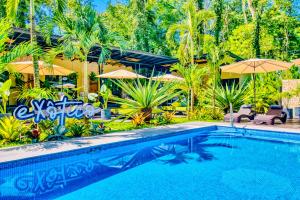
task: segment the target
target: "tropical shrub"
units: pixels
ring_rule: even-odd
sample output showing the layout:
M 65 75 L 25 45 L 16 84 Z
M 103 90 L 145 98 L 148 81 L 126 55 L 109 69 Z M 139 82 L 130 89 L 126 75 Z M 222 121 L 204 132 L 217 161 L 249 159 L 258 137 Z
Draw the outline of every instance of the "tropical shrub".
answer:
M 233 83 L 230 88 L 226 83 L 226 86 L 219 85 L 216 89 L 215 96 L 216 103 L 216 107 L 217 107 L 225 112 L 225 113 L 229 111 L 230 107 L 230 102 L 232 105 L 233 110 L 237 110 L 239 109 L 241 105 L 245 104 L 245 100 L 247 96 L 248 92 L 248 87 L 245 83 L 240 86 L 237 84 Z M 208 93 L 208 96 L 211 100 L 213 97 L 213 92 L 211 89 Z
M 28 103 L 32 100 L 35 99 L 43 99 L 41 98 L 50 99 L 58 99 L 57 92 L 53 91 L 55 90 L 44 88 L 23 88 L 20 93 L 18 97 L 19 100 L 25 100 L 27 104 Z
M 120 80 L 114 83 L 121 88 L 129 97 L 125 99 L 117 97 L 112 97 L 113 101 L 121 105 L 127 105 L 129 109 L 133 110 L 127 114 L 131 117 L 137 114 L 142 113 L 146 123 L 149 123 L 152 116 L 153 111 L 156 107 L 177 96 L 182 92 L 178 91 L 174 91 L 174 83 L 164 83 L 161 87 L 161 83 L 158 81 L 151 81 L 153 80 L 142 82 L 138 78 L 138 80 L 131 82 L 127 82 Z
M 173 112 L 167 112 L 169 111 L 162 113 L 156 116 L 151 122 L 152 123 L 156 125 L 160 125 L 169 124 L 171 123 L 175 116 L 175 111 Z
M 86 125 L 81 123 L 76 123 L 72 125 L 68 128 L 69 133 L 74 137 L 80 137 L 85 134 L 88 130 L 86 127 Z
M 224 117 L 224 113 L 221 109 L 217 108 L 213 109 L 212 107 L 205 107 L 201 108 L 196 108 L 194 112 L 190 113 L 190 119 L 195 120 L 202 120 L 206 121 L 213 120 L 222 120 Z
M 68 131 L 64 126 L 58 125 L 56 126 L 52 129 L 52 131 L 53 129 L 52 134 L 48 135 L 47 139 L 48 141 L 61 140 L 65 139 L 66 137 L 65 135 Z
M 0 107 L 0 112 L 2 113 L 6 113 L 7 102 L 8 102 L 10 94 L 10 88 L 12 83 L 10 78 L 9 80 L 8 80 L 3 83 L 1 81 L 0 86 L 0 95 L 2 102 L 2 107 Z
M 0 120 L 0 135 L 1 143 L 6 143 L 20 141 L 22 136 L 26 134 L 29 130 L 28 126 L 25 125 L 25 123 L 12 117 L 5 117 Z
M 145 118 L 146 118 L 144 114 L 145 113 L 136 113 L 136 114 L 132 116 L 132 120 L 131 120 L 133 125 L 135 126 L 133 127 L 138 127 L 144 125 L 145 123 Z
M 99 123 L 93 123 L 93 121 L 90 125 L 89 132 L 90 135 L 95 135 L 104 134 L 105 128 L 107 127 L 105 127 L 103 122 Z
M 278 98 L 282 84 L 280 75 L 277 73 L 267 73 L 269 74 L 265 74 L 257 75 L 256 78 L 255 85 L 256 89 L 255 104 L 255 109 L 257 112 L 264 113 L 267 111 L 270 105 L 277 104 L 279 103 Z M 254 102 L 254 90 L 253 92 L 254 85 L 254 81 L 252 80 L 249 84 L 248 90 L 249 90 L 248 94 L 248 98 L 246 100 L 246 104 L 253 104 Z
M 105 84 L 103 85 L 102 85 L 100 89 L 100 93 L 99 93 L 103 100 L 103 101 L 102 105 L 103 109 L 107 109 L 108 107 L 108 102 L 109 100 L 112 96 L 112 92 Z

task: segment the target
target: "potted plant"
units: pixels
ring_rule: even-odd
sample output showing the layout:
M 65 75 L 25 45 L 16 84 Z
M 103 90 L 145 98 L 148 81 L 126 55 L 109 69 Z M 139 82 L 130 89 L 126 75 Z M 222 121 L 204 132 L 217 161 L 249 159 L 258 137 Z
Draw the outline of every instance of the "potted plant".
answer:
M 0 106 L 0 113 L 1 111 L 0 117 L 10 116 L 12 114 L 8 113 L 7 112 L 7 108 L 6 110 L 8 99 L 9 101 L 10 92 L 10 88 L 12 83 L 10 79 L 8 80 L 3 83 L 1 81 L 0 86 L 0 94 L 2 106 Z
M 105 85 L 105 84 L 101 86 L 99 94 L 102 98 L 102 104 L 101 115 L 101 119 L 105 119 L 106 120 L 111 119 L 111 111 L 108 107 L 108 102 L 112 95 L 112 93 L 110 89 Z
M 283 109 L 287 114 L 288 119 L 292 119 L 293 117 L 293 109 L 291 108 L 289 108 L 291 98 L 293 98 L 294 94 L 294 92 L 288 91 L 284 92 L 283 91 L 280 95 L 281 99 L 282 99 L 282 103 L 284 107 L 284 109 Z

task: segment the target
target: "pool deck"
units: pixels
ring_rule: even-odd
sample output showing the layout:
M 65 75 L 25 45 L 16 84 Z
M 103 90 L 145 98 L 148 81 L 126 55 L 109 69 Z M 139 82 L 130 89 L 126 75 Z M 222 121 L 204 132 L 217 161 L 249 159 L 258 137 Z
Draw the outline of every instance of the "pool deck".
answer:
M 189 122 L 187 123 L 170 125 L 152 128 L 148 128 L 136 130 L 119 132 L 96 136 L 91 137 L 77 138 L 61 141 L 46 142 L 15 147 L 4 148 L 0 149 L 0 163 L 34 157 L 73 150 L 83 148 L 101 145 L 111 143 L 125 141 L 135 139 L 143 138 L 176 132 L 192 129 L 204 127 L 217 125 L 218 126 L 229 126 L 229 123 L 217 122 Z M 285 126 L 279 125 L 271 126 L 259 125 L 255 125 L 248 123 L 244 123 L 240 124 L 235 124 L 236 127 L 243 128 L 249 128 L 253 129 L 286 132 L 300 133 L 300 125 L 298 126 L 299 122 L 296 126 Z

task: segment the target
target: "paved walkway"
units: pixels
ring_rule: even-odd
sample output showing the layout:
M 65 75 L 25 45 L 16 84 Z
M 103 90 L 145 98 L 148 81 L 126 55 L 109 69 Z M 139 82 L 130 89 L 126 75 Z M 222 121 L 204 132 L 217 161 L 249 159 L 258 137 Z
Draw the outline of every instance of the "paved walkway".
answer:
M 0 149 L 0 162 L 4 162 L 44 155 L 66 151 L 74 150 L 75 149 L 89 147 L 104 144 L 123 141 L 134 139 L 149 137 L 153 136 L 186 130 L 214 125 L 229 126 L 229 123 L 220 123 L 198 122 L 190 122 L 188 123 L 179 124 L 173 125 L 169 125 L 160 127 L 143 129 L 128 131 L 113 133 L 97 136 L 92 137 L 76 138 L 71 139 L 62 141 L 57 141 L 40 143 L 27 145 L 18 147 L 13 147 Z M 300 133 L 300 129 L 286 128 L 281 128 L 277 126 L 265 126 L 263 125 L 257 126 L 250 124 L 238 124 L 237 127 L 244 127 L 263 130 L 269 130 L 287 132 L 291 132 Z

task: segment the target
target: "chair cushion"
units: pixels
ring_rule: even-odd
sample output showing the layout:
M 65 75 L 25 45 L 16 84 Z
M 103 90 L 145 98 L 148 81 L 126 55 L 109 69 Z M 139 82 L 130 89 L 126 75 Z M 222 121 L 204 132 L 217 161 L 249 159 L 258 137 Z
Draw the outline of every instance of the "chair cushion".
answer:
M 271 104 L 270 109 L 280 109 L 280 110 L 284 108 L 280 105 L 272 105 Z

